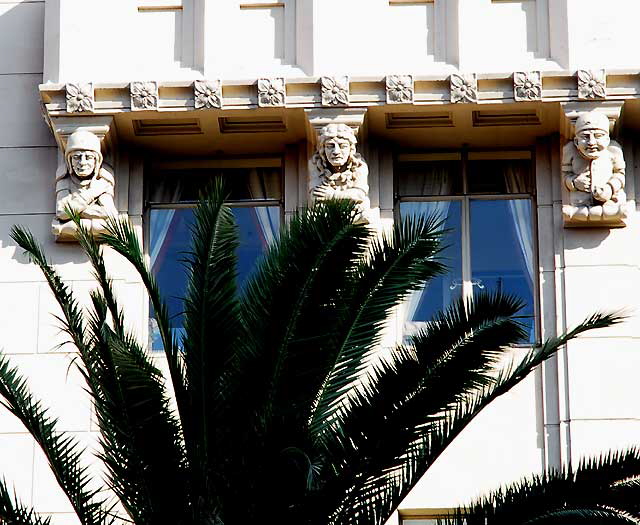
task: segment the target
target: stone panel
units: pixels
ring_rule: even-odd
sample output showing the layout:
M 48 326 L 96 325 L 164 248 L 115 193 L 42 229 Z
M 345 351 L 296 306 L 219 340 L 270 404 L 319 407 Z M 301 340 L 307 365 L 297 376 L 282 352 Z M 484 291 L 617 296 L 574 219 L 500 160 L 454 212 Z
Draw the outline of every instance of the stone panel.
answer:
M 0 343 L 3 353 L 12 354 L 19 354 L 36 353 L 38 331 L 37 331 L 39 287 L 39 283 L 19 283 L 0 283 L 0 323 L 0 331 L 2 335 Z
M 11 147 L 56 146 L 52 135 L 46 126 L 40 112 L 40 103 L 38 86 L 42 78 L 41 73 L 24 75 L 0 75 L 0 148 Z
M 16 246 L 15 242 L 9 237 L 12 226 L 17 224 L 29 229 L 37 240 L 41 243 L 48 258 L 55 266 L 61 277 L 66 281 L 81 281 L 92 280 L 91 269 L 86 257 L 78 245 L 74 243 L 55 243 L 51 230 L 51 225 L 54 214 L 19 215 L 0 215 L 0 272 L 1 280 L 6 282 L 29 281 L 43 281 L 43 277 L 39 269 L 29 262 L 22 249 Z M 105 263 L 110 276 L 115 279 L 125 280 L 131 282 L 139 282 L 140 278 L 131 265 L 122 257 L 109 249 L 105 249 Z
M 0 194 L 0 215 L 8 214 L 55 213 L 55 196 L 53 192 L 57 162 L 57 148 L 0 148 L 0 176 L 2 180 L 2 190 Z
M 61 514 L 51 521 L 67 525 L 78 523 L 73 513 L 71 505 L 57 483 L 41 450 L 37 448 L 34 457 L 34 469 L 33 502 L 40 512 Z M 88 432 L 73 433 L 73 435 L 87 451 L 84 464 L 90 467 L 91 472 L 98 471 L 99 463 L 92 457 L 97 445 L 97 438 L 96 434 Z M 95 484 L 91 483 L 89 488 L 94 488 Z
M 564 228 L 565 266 L 588 266 L 592 267 L 604 265 L 622 265 L 637 266 L 639 262 L 637 252 L 629 248 L 636 243 L 640 229 L 640 218 L 637 214 L 633 214 L 627 220 L 628 225 L 624 228 Z
M 22 375 L 28 378 L 29 387 L 35 396 L 42 400 L 45 406 L 50 407 L 52 415 L 59 418 L 59 430 L 88 431 L 90 424 L 90 402 L 85 390 L 86 384 L 73 361 L 74 355 L 60 352 L 56 354 L 42 355 L 17 355 L 12 357 L 12 362 Z
M 640 420 L 592 420 L 590 421 L 572 421 L 571 426 L 571 437 L 572 461 L 574 465 L 584 457 L 598 456 L 609 450 L 622 450 L 637 445 L 640 441 Z
M 568 358 L 569 372 L 568 376 L 569 390 L 570 414 L 572 419 L 616 419 L 635 418 L 640 420 L 640 404 L 635 401 L 637 397 L 637 378 L 640 373 L 640 351 L 638 339 L 619 338 L 614 341 L 597 339 L 580 339 L 570 342 L 568 346 Z
M 574 326 L 596 311 L 610 312 L 624 309 L 630 316 L 628 320 L 615 326 L 589 332 L 585 337 L 605 337 L 609 338 L 620 337 L 635 337 L 639 332 L 639 319 L 633 309 L 637 307 L 640 290 L 640 272 L 637 268 L 621 266 L 601 266 L 595 267 L 571 267 L 565 269 L 565 295 L 568 327 Z
M 16 434 L 0 434 L 0 472 L 2 476 L 6 481 L 9 487 L 15 488 L 17 496 L 27 505 L 31 504 L 32 500 L 32 485 L 34 442 L 30 435 L 25 433 L 18 433 Z
M 44 24 L 44 2 L 38 3 L 33 2 L 25 3 L 8 3 L 0 2 L 0 48 L 2 52 L 0 56 L 0 74 L 19 73 L 42 73 L 43 68 Z

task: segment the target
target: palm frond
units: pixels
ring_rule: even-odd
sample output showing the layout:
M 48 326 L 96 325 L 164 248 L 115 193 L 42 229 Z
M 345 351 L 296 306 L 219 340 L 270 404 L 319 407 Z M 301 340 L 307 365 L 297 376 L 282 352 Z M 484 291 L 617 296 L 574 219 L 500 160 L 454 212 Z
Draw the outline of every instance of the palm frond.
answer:
M 237 416 L 226 401 L 239 392 L 228 392 L 229 386 L 240 386 L 227 379 L 233 368 L 235 342 L 243 337 L 236 294 L 238 233 L 231 210 L 224 205 L 225 195 L 222 183 L 218 180 L 201 200 L 195 211 L 195 222 L 191 229 L 192 244 L 186 258 L 189 279 L 184 304 L 184 335 L 183 339 L 185 375 L 188 386 L 191 415 L 188 419 L 189 425 L 184 428 L 186 449 L 190 460 L 193 490 L 198 493 L 196 500 L 211 508 L 217 506 L 215 485 L 210 478 L 222 477 L 217 484 L 224 484 L 224 471 L 219 465 L 226 460 L 226 442 L 237 439 L 230 431 L 229 419 Z
M 170 408 L 161 373 L 150 361 L 144 350 L 137 343 L 129 333 L 122 339 L 108 327 L 104 327 L 104 344 L 110 350 L 115 375 L 112 380 L 113 388 L 105 390 L 101 399 L 96 400 L 96 411 L 101 431 L 103 448 L 101 456 L 110 471 L 111 486 L 131 515 L 136 523 L 153 523 L 165 520 L 175 523 L 187 523 L 190 517 L 189 486 L 180 427 Z
M 120 254 L 131 263 L 139 274 L 148 292 L 156 317 L 167 361 L 173 388 L 175 393 L 178 410 L 183 428 L 188 425 L 190 411 L 183 365 L 179 347 L 171 331 L 168 308 L 161 294 L 155 278 L 147 266 L 138 237 L 133 226 L 128 220 L 122 219 L 110 218 L 107 222 L 108 233 L 100 236 L 100 240 Z
M 532 348 L 520 362 L 503 367 L 492 376 L 490 369 L 484 367 L 482 373 L 482 381 L 469 390 L 463 391 L 451 405 L 430 421 L 426 419 L 423 425 L 419 425 L 410 429 L 415 431 L 414 438 L 402 453 L 396 455 L 392 462 L 382 469 L 383 474 L 362 479 L 360 483 L 361 489 L 351 493 L 348 508 L 359 508 L 367 503 L 366 493 L 372 490 L 370 485 L 378 486 L 385 490 L 387 477 L 392 475 L 403 484 L 395 495 L 396 501 L 400 501 L 453 440 L 475 417 L 485 406 L 523 380 L 529 372 L 549 357 L 570 339 L 588 330 L 609 326 L 622 320 L 622 316 L 615 314 L 595 314 L 569 332 L 546 342 L 540 347 Z M 498 347 L 486 347 L 490 351 L 498 351 Z
M 311 418 L 310 431 L 315 439 L 321 440 L 323 432 L 344 399 L 345 392 L 358 378 L 368 364 L 369 355 L 379 343 L 382 331 L 392 310 L 412 292 L 416 290 L 427 281 L 444 270 L 444 265 L 435 259 L 439 253 L 442 233 L 442 223 L 436 216 L 407 218 L 397 224 L 391 236 L 384 235 L 373 240 L 370 250 L 353 277 L 349 300 L 343 312 L 343 319 L 338 320 L 341 330 L 336 340 L 337 350 L 329 373 L 320 393 Z
M 554 511 L 550 511 L 528 521 L 520 522 L 524 525 L 535 524 L 590 525 L 605 525 L 609 524 L 614 525 L 639 525 L 640 519 L 621 510 L 613 508 L 590 506 L 585 507 L 576 509 L 566 508 Z
M 640 453 L 637 448 L 625 451 L 611 452 L 602 456 L 581 461 L 576 470 L 550 471 L 542 475 L 528 478 L 493 492 L 468 506 L 460 509 L 446 521 L 452 525 L 464 523 L 497 525 L 511 523 L 531 524 L 538 523 L 636 523 L 640 521 L 640 506 L 637 486 L 634 492 L 622 494 L 616 490 L 621 481 L 640 472 Z
M 111 315 L 112 324 L 117 333 L 121 336 L 125 335 L 123 311 L 119 308 L 116 300 L 112 281 L 108 276 L 101 247 L 94 237 L 84 226 L 80 218 L 71 208 L 66 210 L 67 215 L 71 217 L 76 226 L 78 242 L 85 253 L 88 257 L 93 269 L 93 273 L 96 280 L 102 291 L 106 304 Z
M 244 361 L 255 366 L 256 396 L 265 399 L 266 414 L 281 407 L 293 414 L 302 409 L 307 412 L 300 417 L 308 417 L 309 405 L 326 374 L 330 361 L 331 344 L 335 327 L 332 323 L 337 309 L 345 307 L 342 294 L 352 276 L 352 266 L 362 257 L 371 234 L 365 225 L 353 223 L 354 203 L 343 201 L 322 201 L 307 211 L 294 216 L 287 227 L 281 232 L 279 242 L 270 249 L 247 285 L 243 300 L 243 319 L 248 340 L 242 347 Z M 291 399 L 296 400 L 296 406 L 291 405 Z
M 382 361 L 373 369 L 361 387 L 356 389 L 331 423 L 325 441 L 326 453 L 331 460 L 331 469 L 342 482 L 352 485 L 336 485 L 335 496 L 346 509 L 356 505 L 365 506 L 365 496 L 380 486 L 386 487 L 390 476 L 402 480 L 409 474 L 403 468 L 415 468 L 407 463 L 425 430 L 444 419 L 448 410 L 452 409 L 469 393 L 483 388 L 493 380 L 494 367 L 507 346 L 517 342 L 524 336 L 521 327 L 511 317 L 521 307 L 518 301 L 502 294 L 481 294 L 472 302 L 459 301 L 435 318 L 418 334 L 412 338 L 413 348 L 398 348 L 389 361 Z M 345 500 L 343 494 L 348 492 L 355 501 Z M 379 499 L 386 501 L 397 500 L 379 495 Z M 385 487 L 386 496 L 391 493 Z
M 63 318 L 58 318 L 62 324 L 62 330 L 67 333 L 79 351 L 87 351 L 87 345 L 85 339 L 85 325 L 82 311 L 70 290 L 69 286 L 65 284 L 54 269 L 48 262 L 40 244 L 34 238 L 30 231 L 15 225 L 11 231 L 10 236 L 27 254 L 31 261 L 39 267 L 63 312 Z
M 234 399 L 234 418 L 229 429 L 236 438 L 232 444 L 232 455 L 241 460 L 227 476 L 238 479 L 238 487 L 245 485 L 242 490 L 224 498 L 246 506 L 246 489 L 256 495 L 252 504 L 268 513 L 277 512 L 273 506 L 282 505 L 281 511 L 289 514 L 296 505 L 292 502 L 305 491 L 299 488 L 307 485 L 307 473 L 300 471 L 298 461 L 281 453 L 283 449 L 299 448 L 314 456 L 308 447 L 306 427 L 310 412 L 318 391 L 330 369 L 334 335 L 338 327 L 331 321 L 337 317 L 336 311 L 345 307 L 344 291 L 348 289 L 354 268 L 364 254 L 372 232 L 363 224 L 354 224 L 354 203 L 345 201 L 318 202 L 306 212 L 295 215 L 281 233 L 277 244 L 268 251 L 245 287 L 241 311 L 245 340 L 238 341 L 237 373 L 230 379 L 242 387 Z M 289 494 L 289 506 L 278 492 L 283 490 Z M 273 471 L 279 472 L 280 485 L 273 482 Z M 246 478 L 254 485 L 248 489 Z
M 28 508 L 19 501 L 15 494 L 11 494 L 4 479 L 0 477 L 0 523 L 23 525 L 49 525 L 51 517 L 42 518 L 32 508 Z
M 73 436 L 59 432 L 57 428 L 57 419 L 50 416 L 48 411 L 29 391 L 26 380 L 21 376 L 16 368 L 11 367 L 8 358 L 0 352 L 0 403 L 16 416 L 30 433 L 43 451 L 58 483 L 68 498 L 78 517 L 83 525 L 101 525 L 108 522 L 105 501 L 97 496 L 99 491 L 89 487 L 91 478 L 88 469 L 82 465 L 82 458 L 86 453 Z M 0 493 L 5 489 L 1 487 Z

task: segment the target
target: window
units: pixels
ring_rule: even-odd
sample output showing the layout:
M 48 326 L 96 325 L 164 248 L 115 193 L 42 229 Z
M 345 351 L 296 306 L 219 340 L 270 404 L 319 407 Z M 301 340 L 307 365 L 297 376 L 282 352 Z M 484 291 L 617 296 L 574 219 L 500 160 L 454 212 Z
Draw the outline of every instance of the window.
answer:
M 435 278 L 422 290 L 413 294 L 403 307 L 404 333 L 408 334 L 418 329 L 436 313 L 461 296 L 468 296 L 481 290 L 499 290 L 516 295 L 526 304 L 517 316 L 526 328 L 528 343 L 536 341 L 535 314 L 535 254 L 533 238 L 533 188 L 531 154 L 527 151 L 499 154 L 488 152 L 474 152 L 431 154 L 405 154 L 398 157 L 395 170 L 398 207 L 401 216 L 416 214 L 437 214 L 445 220 L 444 226 L 447 231 L 443 256 L 449 269 L 447 274 Z
M 239 277 L 238 282 L 240 288 L 251 273 L 257 260 L 278 234 L 281 220 L 282 170 L 278 159 L 277 166 L 245 168 L 239 167 L 217 167 L 155 170 L 146 180 L 147 184 L 148 251 L 151 269 L 168 304 L 172 329 L 179 334 L 183 325 L 183 309 L 182 298 L 186 290 L 187 276 L 182 260 L 190 247 L 190 229 L 194 219 L 194 209 L 199 194 L 214 177 L 224 177 L 230 196 L 229 204 L 233 212 L 239 229 L 240 245 L 238 249 Z M 161 350 L 162 346 L 153 310 L 151 308 L 149 326 L 150 346 L 152 350 Z

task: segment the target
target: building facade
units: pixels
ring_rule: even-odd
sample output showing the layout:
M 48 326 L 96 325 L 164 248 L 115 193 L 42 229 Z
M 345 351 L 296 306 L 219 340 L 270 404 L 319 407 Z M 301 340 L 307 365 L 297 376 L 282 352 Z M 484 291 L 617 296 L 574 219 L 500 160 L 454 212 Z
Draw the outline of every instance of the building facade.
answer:
M 640 45 L 634 31 L 640 7 L 630 0 L 489 0 L 285 0 L 281 2 L 232 0 L 0 0 L 0 345 L 30 378 L 34 389 L 60 417 L 61 426 L 92 446 L 97 426 L 67 345 L 53 317 L 58 311 L 42 277 L 8 236 L 13 224 L 27 225 L 42 242 L 58 271 L 85 298 L 94 283 L 62 209 L 83 194 L 81 213 L 97 231 L 103 214 L 114 212 L 130 218 L 140 233 L 150 263 L 170 297 L 181 291 L 178 263 L 198 191 L 211 178 L 221 176 L 231 185 L 231 204 L 242 233 L 241 276 L 246 275 L 287 217 L 322 194 L 314 154 L 342 124 L 353 133 L 362 162 L 350 189 L 367 221 L 382 231 L 405 213 L 437 213 L 446 218 L 448 273 L 411 298 L 391 322 L 386 347 L 391 347 L 454 298 L 497 287 L 521 296 L 525 304 L 521 314 L 530 345 L 561 333 L 596 310 L 628 309 L 627 322 L 577 339 L 472 423 L 405 500 L 396 519 L 410 524 L 435 509 L 455 506 L 498 485 L 547 468 L 567 466 L 585 455 L 640 443 L 640 407 L 634 401 L 634 380 L 640 368 L 638 301 L 640 289 L 640 219 L 635 204 L 640 185 Z M 46 460 L 18 422 L 0 412 L 0 470 L 24 501 L 54 516 L 54 523 L 73 523 L 69 506 L 48 470 Z M 107 263 L 127 310 L 127 322 L 157 351 L 153 315 L 138 276 L 116 255 L 107 252 Z

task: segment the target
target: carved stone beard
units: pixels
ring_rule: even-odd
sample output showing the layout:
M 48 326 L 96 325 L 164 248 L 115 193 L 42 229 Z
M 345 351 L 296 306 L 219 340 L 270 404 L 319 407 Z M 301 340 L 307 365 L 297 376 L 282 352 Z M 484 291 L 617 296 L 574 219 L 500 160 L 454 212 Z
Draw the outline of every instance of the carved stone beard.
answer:
M 335 188 L 350 189 L 354 184 L 354 175 L 352 159 L 348 159 L 338 170 L 326 160 L 326 163 L 329 167 L 323 175 L 323 178 L 330 187 Z

